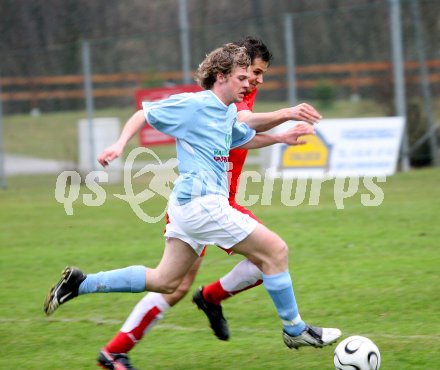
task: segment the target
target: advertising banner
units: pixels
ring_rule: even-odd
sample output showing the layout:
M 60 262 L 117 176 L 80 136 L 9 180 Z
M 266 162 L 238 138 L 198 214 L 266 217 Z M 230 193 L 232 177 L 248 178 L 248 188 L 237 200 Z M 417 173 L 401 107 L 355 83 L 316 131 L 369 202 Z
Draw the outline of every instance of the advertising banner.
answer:
M 380 117 L 373 118 L 328 119 L 320 121 L 316 126 L 316 135 L 304 136 L 308 144 L 296 146 L 289 146 L 282 144 L 273 145 L 270 149 L 270 162 L 266 172 L 269 177 L 313 178 L 359 176 L 386 176 L 395 174 L 404 125 L 403 117 Z M 290 121 L 277 127 L 274 132 L 280 132 L 297 123 Z
M 197 84 L 190 84 L 188 85 L 178 85 L 144 89 L 137 90 L 135 94 L 136 109 L 142 109 L 142 101 L 154 101 L 164 99 L 171 95 L 186 92 L 196 92 L 202 90 Z M 147 124 L 139 131 L 140 146 L 150 146 L 171 144 L 175 142 L 174 138 L 164 134 L 151 127 L 151 126 Z

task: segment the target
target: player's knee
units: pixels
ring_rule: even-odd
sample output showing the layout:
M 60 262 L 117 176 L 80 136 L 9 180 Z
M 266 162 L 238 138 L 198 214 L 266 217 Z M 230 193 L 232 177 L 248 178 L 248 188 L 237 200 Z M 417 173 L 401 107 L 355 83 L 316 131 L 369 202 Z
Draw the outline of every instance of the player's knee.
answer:
M 279 264 L 281 264 L 287 261 L 288 257 L 288 247 L 286 243 L 281 239 L 280 239 L 273 245 L 273 250 L 270 256 L 274 263 Z
M 167 281 L 163 281 L 161 285 L 158 290 L 161 292 L 159 293 L 169 294 L 173 294 L 177 291 L 178 287 L 179 289 L 180 281 L 176 280 L 169 280 Z
M 174 291 L 173 296 L 174 300 L 178 301 L 185 297 L 189 290 L 191 286 L 188 282 L 184 281 L 177 287 L 178 288 Z
M 171 293 L 166 295 L 165 299 L 170 306 L 174 306 L 176 304 L 186 296 L 192 285 L 194 279 L 194 275 L 190 273 L 185 276 L 185 277 L 175 290 Z
M 159 289 L 161 293 L 168 294 L 172 294 L 176 291 L 176 287 L 173 285 L 169 285 L 169 284 L 167 285 L 161 285 L 163 286 Z
M 282 258 L 287 258 L 289 253 L 288 246 L 282 239 L 279 247 L 280 249 L 280 254 L 284 257 Z

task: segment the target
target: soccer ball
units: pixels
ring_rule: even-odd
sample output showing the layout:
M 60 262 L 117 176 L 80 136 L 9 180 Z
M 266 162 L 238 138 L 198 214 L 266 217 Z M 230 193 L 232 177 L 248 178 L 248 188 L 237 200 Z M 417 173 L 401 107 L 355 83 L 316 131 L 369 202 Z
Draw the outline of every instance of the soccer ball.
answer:
M 378 347 L 368 338 L 361 336 L 350 336 L 339 343 L 336 348 L 334 354 L 334 365 L 337 370 L 379 370 L 381 359 L 380 353 Z

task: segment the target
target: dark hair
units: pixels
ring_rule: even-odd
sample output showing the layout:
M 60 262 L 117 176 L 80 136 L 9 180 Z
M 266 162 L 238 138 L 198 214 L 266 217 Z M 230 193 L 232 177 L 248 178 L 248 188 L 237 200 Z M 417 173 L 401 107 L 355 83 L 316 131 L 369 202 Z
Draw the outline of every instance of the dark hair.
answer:
M 252 64 L 256 58 L 261 58 L 265 63 L 266 61 L 269 65 L 272 58 L 272 54 L 271 53 L 263 42 L 264 41 L 251 36 L 247 36 L 233 43 L 241 47 L 245 47 L 250 58 L 251 58 Z
M 245 48 L 232 43 L 228 43 L 208 54 L 199 66 L 195 76 L 195 78 L 199 85 L 205 89 L 211 89 L 216 81 L 218 72 L 226 76 L 233 72 L 233 68 L 239 67 L 248 68 L 251 63 L 251 59 L 246 49 Z

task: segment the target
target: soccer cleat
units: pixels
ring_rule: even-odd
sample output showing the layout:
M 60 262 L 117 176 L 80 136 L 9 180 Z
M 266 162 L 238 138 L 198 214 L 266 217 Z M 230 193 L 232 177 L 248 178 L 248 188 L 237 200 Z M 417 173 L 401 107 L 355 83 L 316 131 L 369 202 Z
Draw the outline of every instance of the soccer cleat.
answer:
M 124 370 L 129 369 L 136 370 L 131 364 L 128 357 L 126 353 L 110 353 L 104 349 L 100 351 L 97 361 L 99 362 L 96 364 L 104 369 L 120 370 Z
M 46 315 L 50 315 L 61 305 L 75 297 L 78 296 L 78 290 L 81 283 L 83 281 L 86 279 L 86 275 L 78 269 L 73 267 L 66 267 L 62 273 L 62 277 L 57 284 L 53 286 L 46 297 L 44 304 L 44 310 Z
M 197 305 L 198 309 L 203 311 L 206 315 L 210 323 L 211 328 L 218 339 L 226 341 L 230 337 L 228 328 L 227 321 L 224 317 L 222 311 L 222 306 L 210 303 L 205 300 L 202 293 L 203 291 L 203 287 L 199 287 L 196 291 L 193 296 L 193 302 Z
M 283 336 L 284 342 L 287 347 L 297 349 L 304 346 L 322 347 L 333 344 L 341 335 L 341 330 L 334 328 L 323 328 L 311 326 L 308 325 L 304 331 L 300 335 L 296 336 L 290 336 L 287 332 L 283 330 Z

